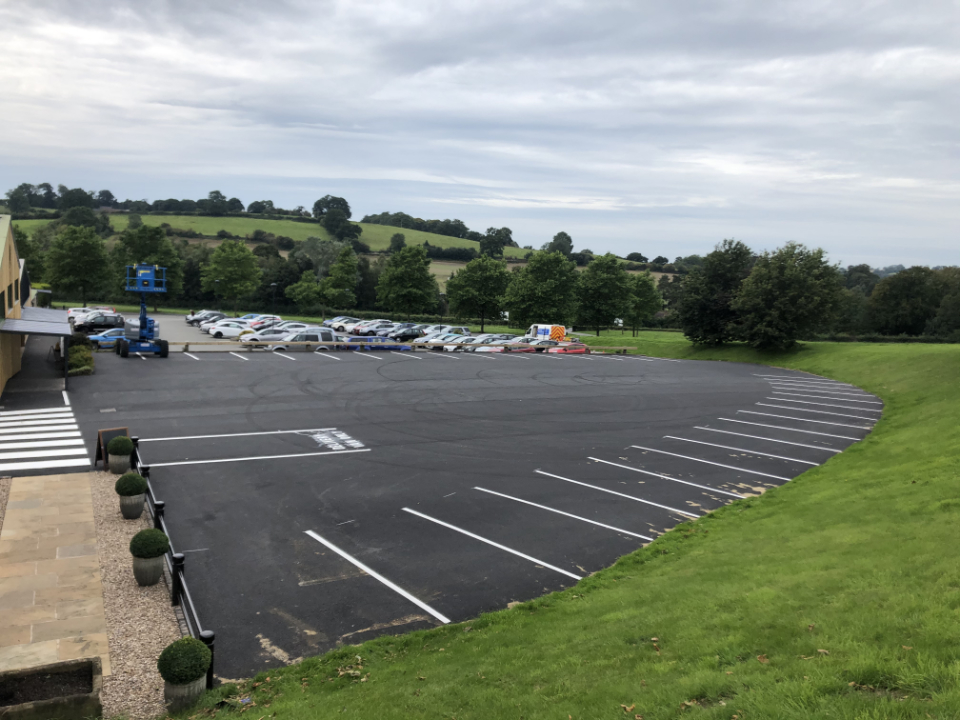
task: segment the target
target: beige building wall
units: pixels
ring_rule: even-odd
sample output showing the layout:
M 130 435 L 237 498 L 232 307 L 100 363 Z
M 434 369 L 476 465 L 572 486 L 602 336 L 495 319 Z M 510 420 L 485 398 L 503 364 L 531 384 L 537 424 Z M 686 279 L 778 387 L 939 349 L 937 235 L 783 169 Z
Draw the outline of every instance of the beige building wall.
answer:
M 0 215 L 0 295 L 4 318 L 21 318 L 20 277 L 20 263 L 13 235 L 10 215 Z M 7 381 L 21 369 L 21 359 L 22 349 L 25 339 L 22 335 L 0 333 L 0 393 L 4 389 Z

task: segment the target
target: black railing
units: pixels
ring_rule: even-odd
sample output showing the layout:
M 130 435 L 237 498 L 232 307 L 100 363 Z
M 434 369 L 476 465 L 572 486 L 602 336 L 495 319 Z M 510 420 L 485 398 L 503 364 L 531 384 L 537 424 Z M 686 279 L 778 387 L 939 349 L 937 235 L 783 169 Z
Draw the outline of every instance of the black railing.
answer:
M 160 530 L 169 538 L 170 549 L 165 556 L 165 564 L 170 577 L 170 592 L 172 605 L 180 608 L 188 633 L 205 644 L 211 652 L 211 663 L 207 673 L 206 684 L 207 689 L 212 689 L 214 684 L 215 632 L 202 627 L 196 607 L 189 590 L 185 575 L 185 555 L 176 551 L 165 521 L 165 502 L 157 499 L 150 481 L 150 467 L 140 462 L 138 437 L 131 437 L 134 447 L 131 457 L 132 469 L 147 480 L 146 504 L 155 528 Z

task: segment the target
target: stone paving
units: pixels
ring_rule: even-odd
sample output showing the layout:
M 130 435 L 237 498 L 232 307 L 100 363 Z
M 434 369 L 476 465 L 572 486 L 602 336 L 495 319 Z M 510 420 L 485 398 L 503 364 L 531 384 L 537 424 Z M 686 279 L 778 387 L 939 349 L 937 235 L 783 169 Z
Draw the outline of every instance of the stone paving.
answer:
M 111 674 L 91 488 L 91 475 L 87 473 L 13 478 L 0 534 L 0 670 L 23 668 L 64 660 L 100 655 L 105 676 Z

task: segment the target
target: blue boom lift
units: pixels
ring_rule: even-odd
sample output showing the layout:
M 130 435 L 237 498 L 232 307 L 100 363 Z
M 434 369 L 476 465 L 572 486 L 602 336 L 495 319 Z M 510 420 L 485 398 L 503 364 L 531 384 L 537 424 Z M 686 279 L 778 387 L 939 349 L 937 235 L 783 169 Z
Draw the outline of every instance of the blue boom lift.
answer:
M 127 358 L 130 352 L 149 352 L 164 358 L 169 354 L 168 341 L 159 339 L 159 329 L 154 320 L 147 317 L 147 295 L 151 293 L 166 293 L 166 268 L 153 265 L 138 264 L 126 267 L 126 291 L 139 292 L 141 300 L 138 327 L 133 327 L 133 323 L 129 321 L 125 324 L 124 338 L 116 344 L 117 351 L 121 357 Z

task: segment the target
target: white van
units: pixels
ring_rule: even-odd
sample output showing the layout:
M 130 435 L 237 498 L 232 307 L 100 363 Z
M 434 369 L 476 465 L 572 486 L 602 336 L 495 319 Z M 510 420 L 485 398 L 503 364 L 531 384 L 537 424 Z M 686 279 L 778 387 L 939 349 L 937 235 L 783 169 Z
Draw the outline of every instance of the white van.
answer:
M 565 340 L 566 334 L 566 330 L 565 326 L 558 325 L 534 324 L 525 333 L 526 336 L 536 337 L 538 339 L 548 339 L 560 342 Z

